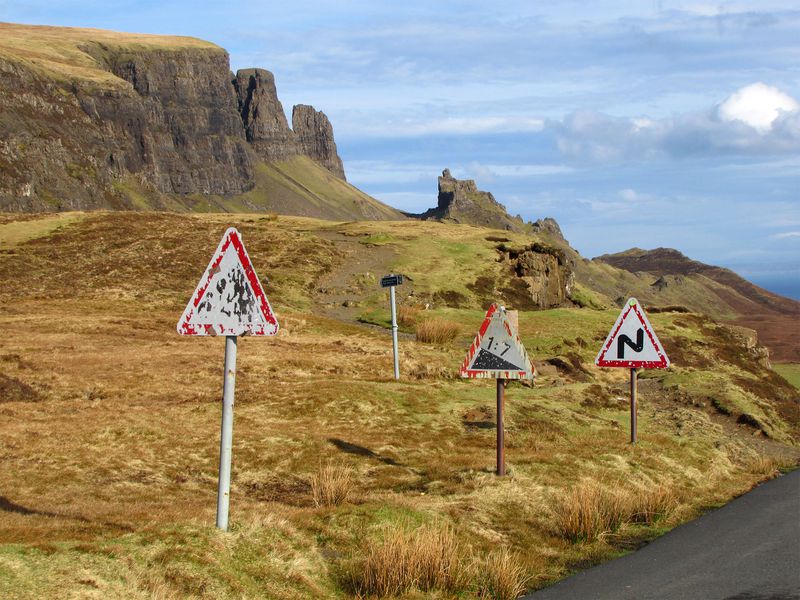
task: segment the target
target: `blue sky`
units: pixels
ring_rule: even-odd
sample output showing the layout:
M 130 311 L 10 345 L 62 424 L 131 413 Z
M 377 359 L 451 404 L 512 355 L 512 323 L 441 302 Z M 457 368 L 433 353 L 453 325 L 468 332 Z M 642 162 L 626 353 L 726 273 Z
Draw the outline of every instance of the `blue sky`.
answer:
M 710 2 L 697 1 L 625 2 L 401 2 L 250 2 L 226 9 L 220 2 L 93 2 L 0 0 L 0 20 L 195 36 L 215 42 L 229 50 L 233 69 L 258 66 L 275 72 L 279 95 L 287 111 L 296 103 L 312 104 L 330 116 L 349 181 L 376 197 L 403 210 L 422 211 L 436 203 L 436 178 L 446 166 L 458 177 L 472 177 L 514 213 L 528 220 L 554 216 L 573 245 L 586 257 L 632 248 L 676 247 L 692 258 L 728 267 L 768 287 L 800 298 L 800 6 L 796 1 Z

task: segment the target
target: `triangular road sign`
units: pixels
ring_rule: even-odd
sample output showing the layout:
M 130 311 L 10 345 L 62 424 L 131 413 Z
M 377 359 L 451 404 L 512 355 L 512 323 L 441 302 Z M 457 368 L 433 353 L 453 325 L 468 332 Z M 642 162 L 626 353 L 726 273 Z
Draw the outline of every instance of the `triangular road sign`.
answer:
M 642 307 L 635 298 L 629 298 L 604 343 L 595 361 L 596 366 L 604 367 L 651 368 L 665 368 L 669 366 L 670 362 L 649 321 Z
M 462 377 L 506 379 L 532 379 L 535 375 L 535 371 L 517 334 L 509 323 L 505 309 L 493 303 L 487 313 L 483 323 L 465 358 L 460 371 Z
M 250 260 L 239 233 L 235 228 L 228 228 L 177 325 L 177 332 L 182 335 L 205 336 L 241 336 L 245 335 L 264 336 L 276 335 L 278 328 L 278 323 Z

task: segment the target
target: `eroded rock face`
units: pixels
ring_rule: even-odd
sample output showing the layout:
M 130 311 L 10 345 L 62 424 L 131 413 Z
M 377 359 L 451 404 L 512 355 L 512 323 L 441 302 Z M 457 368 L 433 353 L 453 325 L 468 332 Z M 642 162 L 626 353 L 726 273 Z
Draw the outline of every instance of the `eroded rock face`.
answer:
M 140 50 L 134 55 L 106 56 L 109 71 L 131 84 L 133 94 L 123 98 L 103 95 L 89 97 L 96 110 L 93 124 L 100 129 L 111 129 L 109 164 L 122 171 L 140 174 L 160 192 L 182 194 L 194 193 L 227 195 L 245 192 L 253 187 L 252 158 L 248 148 L 241 119 L 237 115 L 237 100 L 229 79 L 228 56 L 224 51 L 192 50 Z
M 312 106 L 304 105 L 297 105 L 293 107 L 292 122 L 292 127 L 297 139 L 299 151 L 321 164 L 338 177 L 345 180 L 345 175 L 342 162 L 338 154 L 334 139 L 332 126 L 325 113 L 315 110 Z
M 550 308 L 569 304 L 574 282 L 574 274 L 568 259 L 563 251 L 537 242 L 522 248 L 515 249 L 502 246 L 497 249 L 501 252 L 501 261 L 507 264 L 516 278 L 516 288 L 524 293 L 519 297 L 516 302 L 520 305 L 522 300 L 527 300 L 529 306 L 519 305 L 522 309 L 535 307 L 542 308 Z
M 247 69 L 231 77 L 228 54 L 220 48 L 153 49 L 143 48 L 132 51 L 116 51 L 95 42 L 82 47 L 105 70 L 120 78 L 113 83 L 71 82 L 48 77 L 18 61 L 0 58 L 0 210 L 40 211 L 109 208 L 116 209 L 137 208 L 122 190 L 132 188 L 148 193 L 146 207 L 175 209 L 168 196 L 215 195 L 226 197 L 243 193 L 255 187 L 254 165 L 260 160 L 277 160 L 304 153 L 344 179 L 344 173 L 328 118 L 308 106 L 296 111 L 296 132 L 290 130 L 276 93 L 273 74 L 261 69 Z
M 281 103 L 278 98 L 273 74 L 266 69 L 239 69 L 233 82 L 238 96 L 238 105 L 247 140 L 260 156 L 268 160 L 280 160 L 299 153 L 294 133 L 290 129 Z
M 532 224 L 532 229 L 534 233 L 541 233 L 552 236 L 559 240 L 566 241 L 563 236 L 561 229 L 556 220 L 550 217 L 545 217 L 547 218 L 539 219 Z

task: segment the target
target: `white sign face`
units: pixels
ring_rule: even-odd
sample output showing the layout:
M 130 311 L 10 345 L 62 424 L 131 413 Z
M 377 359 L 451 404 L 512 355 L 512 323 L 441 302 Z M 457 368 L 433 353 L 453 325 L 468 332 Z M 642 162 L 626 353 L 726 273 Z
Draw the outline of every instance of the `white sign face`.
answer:
M 254 335 L 258 336 L 275 335 L 278 329 L 278 324 L 245 249 L 238 231 L 231 227 L 226 232 L 182 316 L 177 327 L 178 333 L 185 335 L 220 335 L 231 336 Z
M 461 373 L 462 377 L 481 378 L 529 379 L 534 377 L 535 372 L 524 348 L 516 332 L 512 330 L 504 309 L 494 304 L 490 308 L 476 338 L 473 342 L 462 366 Z
M 627 302 L 605 341 L 596 359 L 595 364 L 602 367 L 648 368 L 665 368 L 669 366 L 669 360 L 648 319 L 641 306 L 635 298 L 631 298 Z

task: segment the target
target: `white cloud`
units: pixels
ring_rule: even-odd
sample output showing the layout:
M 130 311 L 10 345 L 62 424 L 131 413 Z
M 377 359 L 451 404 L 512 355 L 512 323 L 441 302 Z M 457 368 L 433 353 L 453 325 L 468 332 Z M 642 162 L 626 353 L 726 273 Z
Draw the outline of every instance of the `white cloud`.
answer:
M 544 128 L 544 120 L 535 118 L 512 116 L 490 116 L 472 117 L 448 117 L 426 120 L 392 120 L 382 123 L 376 123 L 364 127 L 360 133 L 367 136 L 416 137 L 431 135 L 468 135 L 492 133 L 521 132 L 538 132 Z
M 800 231 L 790 231 L 788 232 L 784 232 L 775 234 L 771 236 L 774 239 L 800 238 Z
M 774 87 L 758 82 L 742 88 L 733 94 L 719 106 L 719 116 L 726 121 L 740 121 L 749 125 L 761 133 L 765 133 L 771 130 L 774 123 L 782 112 L 790 113 L 800 110 L 800 104 L 793 98 Z
M 346 163 L 348 180 L 358 185 L 387 184 L 402 184 L 429 181 L 435 181 L 436 177 L 444 167 L 440 167 L 424 164 L 394 162 L 379 160 L 353 160 Z
M 738 154 L 745 155 L 782 154 L 796 154 L 800 149 L 800 102 L 778 89 L 759 82 L 742 88 L 731 95 L 721 104 L 699 113 L 686 113 L 662 119 L 616 117 L 593 111 L 574 112 L 562 120 L 548 122 L 548 126 L 555 131 L 557 145 L 562 154 L 577 160 L 600 163 L 646 160 L 666 156 L 681 158 L 700 155 Z

